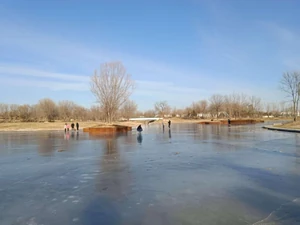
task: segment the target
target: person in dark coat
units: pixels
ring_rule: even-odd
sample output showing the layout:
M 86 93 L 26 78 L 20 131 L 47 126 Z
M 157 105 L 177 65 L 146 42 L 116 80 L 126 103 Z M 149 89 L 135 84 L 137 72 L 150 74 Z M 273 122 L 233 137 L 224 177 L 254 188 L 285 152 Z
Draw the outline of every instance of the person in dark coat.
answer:
M 141 132 L 143 130 L 140 124 L 137 128 L 137 131 Z
M 74 126 L 75 126 L 73 122 L 71 125 L 72 130 L 74 130 Z
M 77 132 L 79 129 L 79 123 L 77 121 L 76 126 Z
M 169 119 L 168 124 L 169 129 L 171 125 L 171 121 Z

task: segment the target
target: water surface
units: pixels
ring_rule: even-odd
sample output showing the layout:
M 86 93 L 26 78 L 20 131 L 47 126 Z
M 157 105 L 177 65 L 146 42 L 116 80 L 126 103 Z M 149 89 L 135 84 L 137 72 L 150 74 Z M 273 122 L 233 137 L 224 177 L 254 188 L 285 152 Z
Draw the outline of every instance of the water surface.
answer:
M 27 225 L 39 225 L 78 224 L 87 225 L 110 224 L 162 225 L 201 224 L 207 225 L 218 224 L 289 224 L 300 224 L 300 179 L 300 143 L 298 134 L 272 131 L 260 129 L 262 125 L 234 126 L 183 124 L 172 124 L 171 130 L 155 125 L 150 125 L 140 134 L 133 131 L 126 134 L 111 136 L 100 136 L 79 132 L 66 134 L 60 131 L 50 132 L 28 132 L 0 133 L 0 224 Z

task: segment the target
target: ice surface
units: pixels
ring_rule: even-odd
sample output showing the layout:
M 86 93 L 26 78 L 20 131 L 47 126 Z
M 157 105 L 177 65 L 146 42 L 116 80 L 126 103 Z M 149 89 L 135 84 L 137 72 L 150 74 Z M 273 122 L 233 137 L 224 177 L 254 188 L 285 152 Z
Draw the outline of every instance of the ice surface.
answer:
M 299 224 L 300 166 L 300 142 L 297 134 L 263 130 L 260 125 L 242 126 L 219 126 L 188 124 L 172 124 L 171 130 L 152 125 L 145 127 L 142 134 L 134 132 L 111 137 L 93 136 L 85 133 L 71 134 L 66 139 L 64 132 L 46 132 L 0 133 L 0 225 L 36 225 L 81 224 L 85 225 L 114 224 L 176 225 L 183 224 L 226 224 L 230 225 L 241 224 Z

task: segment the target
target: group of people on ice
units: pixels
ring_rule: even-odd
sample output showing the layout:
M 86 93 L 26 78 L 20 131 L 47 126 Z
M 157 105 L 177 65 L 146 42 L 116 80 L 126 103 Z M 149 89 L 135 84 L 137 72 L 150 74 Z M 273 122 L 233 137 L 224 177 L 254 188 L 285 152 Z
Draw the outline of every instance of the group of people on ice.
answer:
M 65 122 L 64 128 L 65 132 L 68 132 L 70 129 L 70 125 L 66 123 Z M 75 130 L 75 124 L 73 123 L 72 122 L 71 127 L 72 131 Z M 76 129 L 78 132 L 79 128 L 79 124 L 77 121 L 76 125 Z

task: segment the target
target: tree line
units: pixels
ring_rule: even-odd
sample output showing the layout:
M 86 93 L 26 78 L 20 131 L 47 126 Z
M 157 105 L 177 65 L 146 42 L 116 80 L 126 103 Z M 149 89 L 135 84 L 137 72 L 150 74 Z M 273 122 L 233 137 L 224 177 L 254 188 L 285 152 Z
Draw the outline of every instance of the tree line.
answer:
M 64 121 L 76 120 L 80 121 L 91 120 L 99 120 L 111 123 L 114 121 L 122 119 L 126 120 L 132 117 L 170 117 L 193 118 L 250 118 L 258 118 L 262 116 L 293 116 L 295 121 L 297 117 L 299 101 L 300 73 L 296 72 L 290 72 L 284 73 L 280 82 L 280 86 L 290 99 L 288 104 L 282 102 L 279 104 L 274 103 L 263 104 L 261 97 L 250 96 L 240 93 L 233 93 L 228 95 L 214 94 L 207 101 L 206 99 L 194 102 L 189 106 L 182 109 L 172 108 L 167 101 L 160 101 L 155 103 L 152 109 L 147 110 L 143 112 L 137 111 L 138 105 L 129 98 L 135 88 L 135 84 L 121 62 L 111 62 L 102 64 L 100 70 L 95 72 L 91 79 L 90 87 L 99 105 L 86 108 L 68 100 L 62 101 L 57 103 L 48 98 L 42 99 L 36 104 L 32 105 L 26 104 L 22 105 L 10 104 L 0 104 L 0 117 L 1 121 L 16 121 L 33 122 L 61 120 Z
M 291 105 L 287 105 L 283 103 L 278 104 L 274 103 L 264 105 L 259 97 L 233 93 L 230 95 L 223 95 L 217 94 L 213 95 L 207 100 L 201 100 L 191 103 L 190 106 L 183 108 L 178 108 L 170 106 L 167 101 L 160 101 L 155 103 L 152 109 L 142 111 L 138 111 L 138 106 L 133 100 L 126 100 L 118 110 L 114 112 L 114 118 L 110 118 L 111 121 L 122 120 L 127 120 L 133 117 L 178 117 L 190 119 L 200 118 L 204 119 L 217 118 L 259 118 L 263 116 L 292 116 L 293 114 L 286 115 L 285 112 L 292 112 L 293 108 Z M 58 120 L 67 122 L 72 120 L 83 121 L 93 120 L 94 121 L 108 121 L 106 117 L 107 111 L 100 105 L 92 106 L 88 108 L 79 105 L 69 100 L 60 101 L 57 103 L 51 99 L 47 98 L 38 101 L 38 103 L 30 105 L 26 104 L 21 105 L 0 103 L 0 121 L 13 122 L 19 121 L 26 122 L 36 122 L 53 121 Z
M 215 94 L 211 96 L 208 100 L 205 99 L 194 102 L 187 107 L 181 109 L 174 107 L 173 108 L 169 105 L 167 101 L 161 101 L 156 103 L 153 110 L 149 110 L 145 111 L 143 115 L 146 117 L 156 116 L 165 117 L 198 118 L 206 119 L 215 118 L 235 118 L 233 119 L 242 118 L 261 118 L 262 116 L 269 117 L 277 117 L 281 116 L 288 117 L 293 115 L 292 106 L 284 102 L 276 103 L 263 103 L 260 97 L 253 96 L 249 96 L 245 94 L 241 93 L 232 93 L 234 94 L 225 95 Z
M 94 120 L 105 121 L 105 112 L 101 106 L 92 106 L 89 108 L 84 107 L 77 104 L 72 101 L 67 100 L 56 102 L 49 98 L 46 98 L 39 100 L 37 104 L 24 104 L 20 105 L 14 104 L 8 104 L 0 103 L 0 121 L 9 122 L 14 122 L 18 121 L 25 122 L 43 122 L 47 121 L 51 122 L 56 120 L 67 121 L 75 120 L 80 121 Z M 128 119 L 135 114 L 137 110 L 137 106 L 134 102 L 129 100 L 124 104 L 122 108 L 118 112 L 118 117 Z

